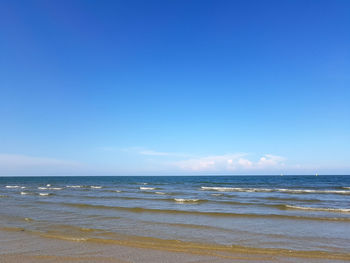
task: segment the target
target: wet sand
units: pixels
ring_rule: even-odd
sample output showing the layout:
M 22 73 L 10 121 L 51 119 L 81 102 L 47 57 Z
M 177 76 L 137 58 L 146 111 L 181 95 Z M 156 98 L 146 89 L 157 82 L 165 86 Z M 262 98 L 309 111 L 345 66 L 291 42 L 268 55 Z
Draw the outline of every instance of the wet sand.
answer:
M 106 263 L 110 262 L 121 263 L 130 262 L 141 263 L 167 263 L 190 262 L 202 263 L 213 262 L 223 263 L 232 262 L 242 263 L 253 262 L 284 262 L 288 263 L 317 262 L 327 263 L 334 262 L 350 262 L 350 258 L 336 259 L 325 259 L 321 257 L 310 257 L 290 256 L 283 254 L 275 254 L 254 251 L 237 252 L 214 251 L 206 252 L 191 246 L 185 253 L 180 244 L 178 253 L 174 247 L 167 249 L 167 247 L 150 248 L 150 245 L 143 244 L 125 243 L 130 245 L 107 244 L 109 243 L 100 244 L 95 242 L 73 241 L 55 239 L 40 237 L 24 231 L 0 231 L 0 263 L 10 263 L 21 262 L 25 263 L 48 262 L 75 262 L 85 262 L 92 263 L 99 262 Z

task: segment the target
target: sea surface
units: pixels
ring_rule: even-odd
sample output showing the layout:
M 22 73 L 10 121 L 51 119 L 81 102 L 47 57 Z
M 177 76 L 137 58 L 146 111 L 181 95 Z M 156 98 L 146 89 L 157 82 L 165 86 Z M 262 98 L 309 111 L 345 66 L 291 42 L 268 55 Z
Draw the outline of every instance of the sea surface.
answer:
M 18 229 L 47 237 L 79 241 L 94 240 L 106 241 L 129 237 L 134 237 L 153 240 L 171 240 L 175 242 L 189 242 L 209 244 L 226 247 L 239 247 L 265 249 L 279 249 L 283 251 L 295 251 L 350 254 L 350 176 L 186 176 L 100 177 L 0 177 L 0 226 L 2 231 Z

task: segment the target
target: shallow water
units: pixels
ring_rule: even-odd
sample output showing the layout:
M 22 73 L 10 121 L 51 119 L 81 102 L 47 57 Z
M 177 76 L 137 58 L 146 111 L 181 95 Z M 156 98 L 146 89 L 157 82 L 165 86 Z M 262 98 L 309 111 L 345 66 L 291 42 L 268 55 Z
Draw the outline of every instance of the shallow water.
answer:
M 350 176 L 228 176 L 166 177 L 149 176 L 143 177 L 0 177 L 0 222 L 2 229 L 22 229 L 50 237 L 80 241 L 87 240 L 111 241 L 124 236 L 141 237 L 204 243 L 229 247 L 266 248 L 297 251 L 320 251 L 326 253 L 350 253 Z

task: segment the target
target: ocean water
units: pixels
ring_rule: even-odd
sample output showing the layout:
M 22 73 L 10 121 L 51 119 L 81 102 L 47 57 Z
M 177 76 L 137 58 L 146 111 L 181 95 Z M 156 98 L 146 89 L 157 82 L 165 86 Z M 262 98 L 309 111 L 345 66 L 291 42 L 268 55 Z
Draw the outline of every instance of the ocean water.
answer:
M 332 255 L 337 253 L 350 254 L 350 176 L 180 176 L 165 177 L 155 176 L 143 177 L 0 177 L 0 226 L 3 231 L 18 229 L 46 237 L 80 241 L 94 240 L 105 241 L 133 238 L 167 241 L 202 243 L 225 247 L 239 247 L 287 251 L 320 252 Z

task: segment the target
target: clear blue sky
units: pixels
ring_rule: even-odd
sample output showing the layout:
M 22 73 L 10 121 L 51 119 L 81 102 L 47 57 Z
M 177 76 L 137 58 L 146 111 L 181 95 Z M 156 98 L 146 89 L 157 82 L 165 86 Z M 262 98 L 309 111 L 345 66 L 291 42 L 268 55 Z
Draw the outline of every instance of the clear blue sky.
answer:
M 143 174 L 278 174 L 350 174 L 350 0 L 236 1 L 171 0 L 151 1 L 90 1 L 84 0 L 30 1 L 2 0 L 0 4 L 0 175 L 100 174 L 104 175 Z

